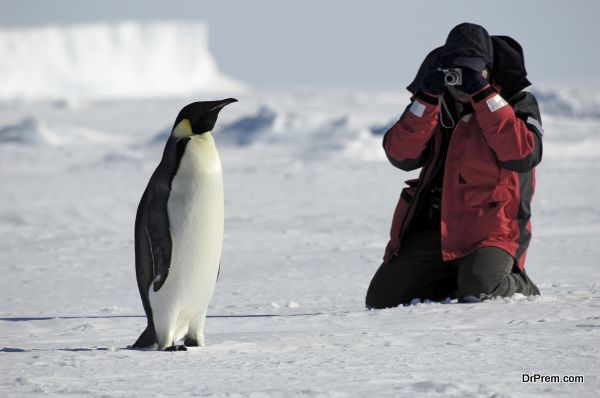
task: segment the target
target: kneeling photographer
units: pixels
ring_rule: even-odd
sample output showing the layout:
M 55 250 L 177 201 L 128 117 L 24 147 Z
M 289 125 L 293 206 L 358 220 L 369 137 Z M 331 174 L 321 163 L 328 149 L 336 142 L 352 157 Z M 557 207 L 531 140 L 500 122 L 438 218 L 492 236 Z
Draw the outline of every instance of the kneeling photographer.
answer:
M 392 165 L 406 171 L 422 168 L 418 180 L 408 180 L 395 210 L 390 235 L 383 262 L 371 281 L 366 298 L 368 308 L 385 308 L 409 303 L 414 299 L 441 301 L 449 297 L 471 302 L 497 296 L 510 296 L 514 294 L 539 295 L 539 290 L 527 275 L 524 268 L 527 248 L 531 239 L 530 207 L 535 185 L 535 166 L 541 161 L 543 132 L 537 102 L 533 94 L 521 91 L 531 84 L 526 77 L 522 48 L 514 39 L 506 36 L 491 36 L 479 25 L 464 23 L 452 28 L 444 46 L 433 50 L 423 62 L 414 81 L 407 88 L 413 94 L 411 102 L 398 121 L 384 135 L 383 146 Z

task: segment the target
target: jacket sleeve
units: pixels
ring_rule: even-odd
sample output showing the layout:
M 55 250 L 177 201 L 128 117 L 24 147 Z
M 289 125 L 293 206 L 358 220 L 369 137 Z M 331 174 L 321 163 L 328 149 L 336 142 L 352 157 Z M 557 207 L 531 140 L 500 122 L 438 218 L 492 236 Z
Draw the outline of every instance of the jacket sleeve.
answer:
M 389 160 L 394 166 L 406 171 L 410 171 L 422 167 L 428 156 L 428 144 L 433 134 L 434 129 L 438 123 L 439 105 L 436 97 L 433 97 L 419 91 L 413 98 L 412 102 L 405 110 L 400 118 L 385 134 L 383 140 L 383 146 L 386 154 Z
M 521 93 L 516 102 L 512 106 L 505 101 L 492 86 L 488 86 L 473 96 L 471 100 L 477 119 L 487 143 L 495 153 L 500 167 L 522 173 L 530 170 L 540 163 L 542 156 L 542 140 L 543 132 L 538 104 L 534 96 L 529 93 Z

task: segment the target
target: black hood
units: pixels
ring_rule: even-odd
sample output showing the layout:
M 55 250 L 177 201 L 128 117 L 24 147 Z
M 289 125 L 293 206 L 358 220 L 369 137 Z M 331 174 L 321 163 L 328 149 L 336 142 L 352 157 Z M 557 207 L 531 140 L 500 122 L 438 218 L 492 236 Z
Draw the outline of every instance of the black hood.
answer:
M 500 87 L 500 94 L 507 100 L 531 84 L 527 78 L 527 73 L 525 67 L 522 47 L 517 41 L 507 36 L 491 36 L 492 47 L 493 51 L 493 63 L 490 69 L 491 73 L 491 82 Z M 428 54 L 419 69 L 416 76 L 412 82 L 407 88 L 413 95 L 417 92 L 423 90 L 422 84 L 422 80 L 425 74 L 428 70 L 442 66 L 442 59 L 445 45 L 435 49 Z
M 492 41 L 487 31 L 480 25 L 469 23 L 463 23 L 453 28 L 448 35 L 446 42 L 441 51 L 439 60 L 442 67 L 447 68 L 459 67 L 462 68 L 469 68 L 477 72 L 481 72 L 484 68 L 493 69 L 493 46 Z

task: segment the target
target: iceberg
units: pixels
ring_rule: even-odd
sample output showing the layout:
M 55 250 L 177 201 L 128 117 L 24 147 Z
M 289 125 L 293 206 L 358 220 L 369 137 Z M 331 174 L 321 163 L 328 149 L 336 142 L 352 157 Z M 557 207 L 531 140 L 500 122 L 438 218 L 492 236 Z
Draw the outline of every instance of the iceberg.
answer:
M 19 99 L 94 98 L 125 98 L 175 96 L 203 93 L 235 92 L 243 89 L 243 84 L 221 73 L 214 58 L 209 51 L 207 25 L 197 21 L 165 21 L 161 22 L 131 22 L 99 23 L 79 25 L 0 29 L 0 99 L 6 100 Z

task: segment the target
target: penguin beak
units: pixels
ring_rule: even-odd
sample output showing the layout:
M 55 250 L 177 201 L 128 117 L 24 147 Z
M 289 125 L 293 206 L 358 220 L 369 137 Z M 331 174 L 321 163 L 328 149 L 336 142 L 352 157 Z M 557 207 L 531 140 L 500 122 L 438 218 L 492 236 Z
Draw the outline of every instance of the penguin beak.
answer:
M 230 103 L 238 102 L 238 100 L 234 98 L 229 98 L 218 102 L 214 107 L 210 109 L 209 113 L 214 113 L 212 112 L 218 113 L 221 109 L 227 105 L 232 104 Z

